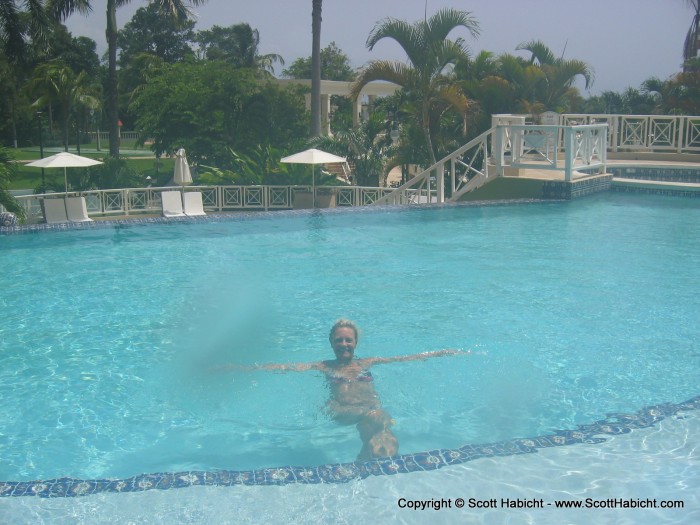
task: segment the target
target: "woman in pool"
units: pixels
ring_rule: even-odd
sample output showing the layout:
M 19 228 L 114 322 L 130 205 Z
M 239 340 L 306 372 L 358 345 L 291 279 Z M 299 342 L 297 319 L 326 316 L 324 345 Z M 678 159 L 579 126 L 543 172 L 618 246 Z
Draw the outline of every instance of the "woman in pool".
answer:
M 248 367 L 233 365 L 237 369 L 257 369 L 301 372 L 315 370 L 324 373 L 327 379 L 331 394 L 326 406 L 330 416 L 339 423 L 345 425 L 356 424 L 363 446 L 358 456 L 358 460 L 396 455 L 398 451 L 398 442 L 390 428 L 394 422 L 389 414 L 383 409 L 373 384 L 373 378 L 369 370 L 374 365 L 394 362 L 420 360 L 447 355 L 466 354 L 471 352 L 449 349 L 404 356 L 390 357 L 358 358 L 353 354 L 358 341 L 358 331 L 354 322 L 341 318 L 331 328 L 329 339 L 336 359 L 307 363 L 274 364 L 256 365 Z

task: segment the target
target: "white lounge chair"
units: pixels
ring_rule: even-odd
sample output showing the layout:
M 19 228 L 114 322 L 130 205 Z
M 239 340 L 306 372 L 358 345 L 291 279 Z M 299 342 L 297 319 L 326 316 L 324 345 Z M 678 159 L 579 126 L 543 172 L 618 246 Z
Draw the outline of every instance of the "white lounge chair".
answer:
M 184 217 L 181 194 L 180 191 L 165 191 L 161 193 L 162 207 L 162 213 L 164 217 Z
M 85 197 L 67 197 L 65 200 L 65 206 L 68 220 L 72 222 L 92 222 L 93 220 L 88 216 Z
M 64 223 L 68 222 L 68 218 L 67 218 L 65 202 L 63 198 L 55 198 L 53 199 L 44 199 L 43 204 L 44 214 L 46 223 L 50 224 L 59 223 Z
M 188 216 L 202 216 L 206 215 L 206 214 L 203 208 L 202 192 L 185 192 L 184 195 L 184 213 Z

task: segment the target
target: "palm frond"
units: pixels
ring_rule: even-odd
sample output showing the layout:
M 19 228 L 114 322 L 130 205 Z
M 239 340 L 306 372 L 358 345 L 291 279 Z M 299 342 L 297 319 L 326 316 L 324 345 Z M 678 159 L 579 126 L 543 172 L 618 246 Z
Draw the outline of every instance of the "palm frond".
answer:
M 372 50 L 378 41 L 387 38 L 391 39 L 397 42 L 407 55 L 408 59 L 414 64 L 422 62 L 422 56 L 424 55 L 426 46 L 425 35 L 414 26 L 405 21 L 392 18 L 387 18 L 377 23 L 371 32 L 366 43 L 368 49 Z
M 683 56 L 684 60 L 688 60 L 697 56 L 698 46 L 698 39 L 700 36 L 700 14 L 696 14 L 693 18 L 685 38 L 683 52 Z
M 47 0 L 46 5 L 46 12 L 54 19 L 58 21 L 63 21 L 75 12 L 85 15 L 89 14 L 92 10 L 90 0 Z
M 463 27 L 468 30 L 472 37 L 478 37 L 480 30 L 478 22 L 473 18 L 469 12 L 459 10 L 452 8 L 445 8 L 440 10 L 423 23 L 428 43 L 439 42 L 445 40 L 452 31 L 459 27 Z
M 361 71 L 357 79 L 351 88 L 350 97 L 357 98 L 364 86 L 373 81 L 381 80 L 394 83 L 401 86 L 406 89 L 415 89 L 419 83 L 416 70 L 409 65 L 398 62 L 382 60 L 371 62 Z
M 551 50 L 541 41 L 537 40 L 533 40 L 528 42 L 519 44 L 516 48 L 516 50 L 522 50 L 529 51 L 531 54 L 530 62 L 533 63 L 537 62 L 541 65 L 555 63 L 557 59 Z
M 431 46 L 431 50 L 430 56 L 433 63 L 431 68 L 427 68 L 430 75 L 433 76 L 442 73 L 448 65 L 455 65 L 468 62 L 469 58 L 469 52 L 461 38 L 455 41 L 445 40 L 435 43 Z

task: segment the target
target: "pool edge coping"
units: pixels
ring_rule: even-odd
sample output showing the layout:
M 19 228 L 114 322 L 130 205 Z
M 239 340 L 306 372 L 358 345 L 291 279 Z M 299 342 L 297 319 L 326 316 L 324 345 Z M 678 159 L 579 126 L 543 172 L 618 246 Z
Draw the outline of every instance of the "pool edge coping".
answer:
M 0 237 L 7 235 L 37 234 L 43 232 L 59 232 L 85 230 L 117 229 L 157 224 L 196 224 L 222 222 L 233 222 L 257 220 L 267 220 L 272 218 L 299 217 L 318 215 L 328 215 L 348 213 L 379 213 L 391 211 L 404 211 L 434 209 L 453 207 L 493 207 L 535 204 L 557 203 L 568 202 L 562 199 L 501 199 L 503 200 L 464 201 L 449 203 L 435 203 L 400 205 L 377 205 L 290 210 L 258 210 L 227 212 L 208 212 L 206 216 L 188 217 L 163 217 L 131 218 L 100 220 L 87 222 L 41 223 L 26 225 L 0 226 Z

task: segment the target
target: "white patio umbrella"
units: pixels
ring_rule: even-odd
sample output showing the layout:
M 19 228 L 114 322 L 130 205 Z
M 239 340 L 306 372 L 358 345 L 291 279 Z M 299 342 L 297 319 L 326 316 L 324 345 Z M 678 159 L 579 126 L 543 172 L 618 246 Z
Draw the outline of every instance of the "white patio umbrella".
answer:
M 313 206 L 315 209 L 315 174 L 314 169 L 316 164 L 341 163 L 345 163 L 346 159 L 318 149 L 310 149 L 282 158 L 280 162 L 287 163 L 312 164 L 312 190 Z
M 184 186 L 192 183 L 193 181 L 187 160 L 186 153 L 184 148 L 179 148 L 176 153 L 176 158 L 174 168 L 173 182 L 178 185 L 182 186 L 184 191 Z
M 67 167 L 88 167 L 103 164 L 102 162 L 89 158 L 80 156 L 67 152 L 59 152 L 59 153 L 25 164 L 28 166 L 44 168 L 64 168 L 64 174 L 65 192 L 68 193 L 67 172 Z

